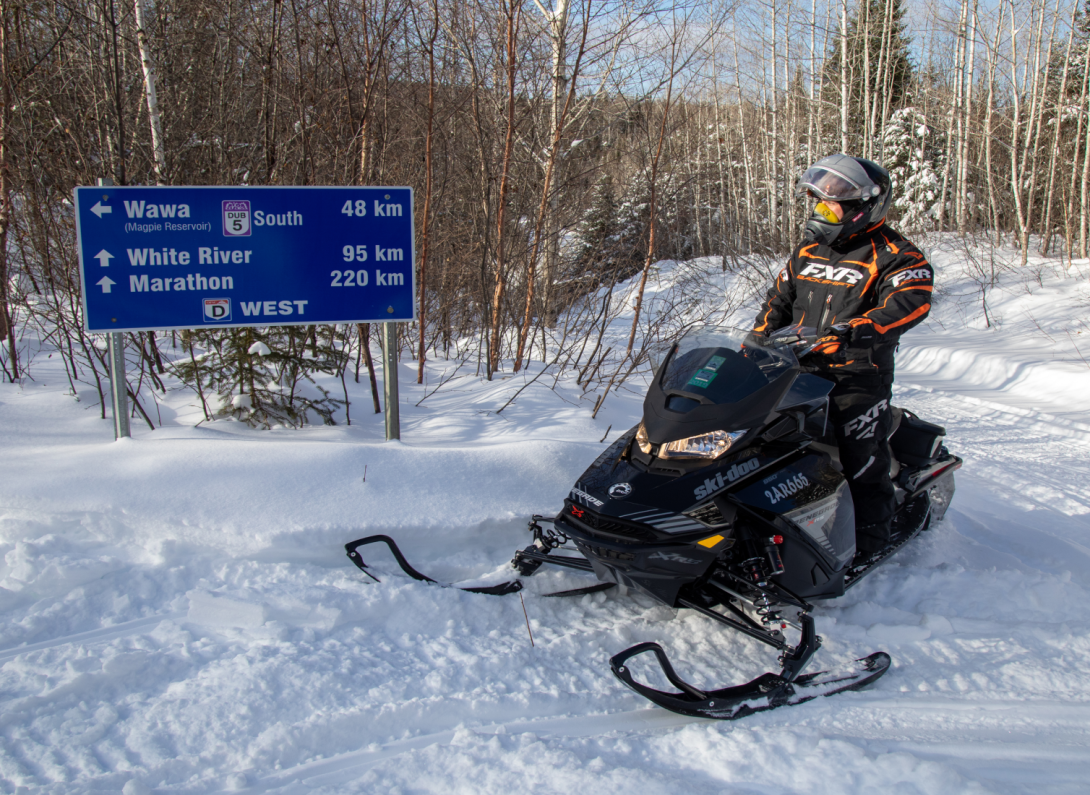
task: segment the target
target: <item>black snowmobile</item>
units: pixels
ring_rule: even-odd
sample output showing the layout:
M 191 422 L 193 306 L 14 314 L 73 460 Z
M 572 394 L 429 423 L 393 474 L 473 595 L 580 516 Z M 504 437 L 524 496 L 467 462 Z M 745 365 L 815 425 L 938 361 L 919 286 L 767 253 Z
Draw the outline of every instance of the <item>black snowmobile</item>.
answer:
M 821 643 L 814 626 L 812 601 L 837 597 L 945 513 L 954 492 L 953 473 L 963 462 L 943 447 L 944 430 L 902 409 L 893 409 L 892 468 L 898 503 L 890 546 L 871 555 L 856 554 L 853 504 L 827 420 L 828 394 L 834 385 L 800 364 L 816 343 L 814 329 L 794 327 L 775 332 L 764 344 L 755 344 L 742 330 L 696 329 L 666 350 L 644 402 L 643 421 L 604 451 L 573 486 L 562 511 L 554 517 L 535 516 L 529 524 L 534 543 L 517 553 L 512 563 L 522 576 L 530 576 L 545 563 L 596 573 L 599 584 L 551 595 L 581 595 L 623 584 L 673 608 L 688 608 L 779 650 L 782 669 L 739 686 L 704 692 L 678 677 L 660 644 L 643 642 L 611 657 L 612 672 L 629 687 L 664 708 L 686 715 L 728 719 L 865 686 L 885 673 L 892 660 L 880 651 L 838 670 L 801 674 Z M 635 681 L 628 661 L 650 651 L 677 692 L 666 692 Z M 375 535 L 346 545 L 350 558 L 369 575 L 357 548 L 377 541 L 386 542 L 404 570 L 418 579 L 431 580 L 410 567 L 390 538 Z M 468 590 L 496 594 L 516 592 L 521 581 Z

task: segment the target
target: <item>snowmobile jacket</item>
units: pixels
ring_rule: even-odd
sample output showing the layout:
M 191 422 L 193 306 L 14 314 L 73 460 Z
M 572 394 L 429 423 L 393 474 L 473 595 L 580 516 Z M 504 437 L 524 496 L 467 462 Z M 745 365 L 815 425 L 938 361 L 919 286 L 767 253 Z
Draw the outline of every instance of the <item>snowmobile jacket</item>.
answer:
M 925 257 L 913 244 L 883 222 L 844 241 L 835 241 L 831 247 L 818 243 L 800 243 L 778 275 L 755 322 L 754 333 L 765 335 L 791 324 L 814 326 L 829 342 L 818 351 L 829 354 L 818 368 L 831 374 L 893 376 L 895 351 L 900 335 L 921 322 L 930 311 L 934 272 Z M 853 347 L 851 340 L 872 339 L 865 347 Z

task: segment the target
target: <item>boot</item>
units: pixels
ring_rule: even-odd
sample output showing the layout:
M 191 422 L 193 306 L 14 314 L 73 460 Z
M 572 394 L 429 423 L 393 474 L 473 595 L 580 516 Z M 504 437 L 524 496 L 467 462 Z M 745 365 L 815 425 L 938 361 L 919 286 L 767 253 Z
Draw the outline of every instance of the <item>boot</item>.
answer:
M 890 521 L 858 525 L 856 529 L 856 543 L 857 551 L 869 554 L 882 550 L 891 543 Z

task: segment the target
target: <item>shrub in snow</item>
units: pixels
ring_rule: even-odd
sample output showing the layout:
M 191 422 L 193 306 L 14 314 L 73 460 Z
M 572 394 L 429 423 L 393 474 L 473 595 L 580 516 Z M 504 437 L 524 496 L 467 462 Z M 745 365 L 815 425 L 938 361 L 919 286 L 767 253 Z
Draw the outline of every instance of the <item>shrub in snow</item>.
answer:
M 233 417 L 256 427 L 288 426 L 300 427 L 308 423 L 310 411 L 326 424 L 335 424 L 333 415 L 344 404 L 315 381 L 316 373 L 338 375 L 345 364 L 346 354 L 335 346 L 328 327 L 319 332 L 308 327 L 271 327 L 260 328 L 192 330 L 183 334 L 183 343 L 188 349 L 205 348 L 202 354 L 176 360 L 172 366 L 175 374 L 189 386 L 203 395 L 211 413 L 223 417 Z

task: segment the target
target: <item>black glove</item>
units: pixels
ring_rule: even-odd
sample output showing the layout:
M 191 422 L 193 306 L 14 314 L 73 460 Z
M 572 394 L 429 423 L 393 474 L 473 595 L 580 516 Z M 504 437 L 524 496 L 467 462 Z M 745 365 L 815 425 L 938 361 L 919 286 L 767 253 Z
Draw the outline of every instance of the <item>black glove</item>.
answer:
M 872 323 L 861 323 L 851 327 L 850 332 L 850 337 L 847 341 L 850 348 L 863 349 L 869 349 L 873 347 L 877 341 L 878 334 Z
M 858 324 L 842 323 L 836 324 L 829 329 L 830 333 L 836 334 L 848 348 L 861 349 L 871 349 L 877 341 L 878 335 L 873 323 L 869 322 L 856 323 Z

